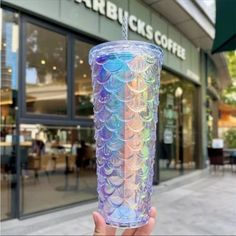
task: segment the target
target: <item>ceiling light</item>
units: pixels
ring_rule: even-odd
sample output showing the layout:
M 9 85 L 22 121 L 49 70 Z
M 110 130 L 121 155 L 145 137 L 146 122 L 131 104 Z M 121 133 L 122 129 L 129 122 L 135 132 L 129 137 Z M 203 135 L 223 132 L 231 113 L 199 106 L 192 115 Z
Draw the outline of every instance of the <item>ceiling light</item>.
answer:
M 82 64 L 85 62 L 82 60 L 79 61 L 81 65 Z
M 9 67 L 8 72 L 11 73 L 12 71 L 11 67 L 10 69 Z
M 88 76 L 85 74 L 83 74 L 83 78 L 86 78 Z
M 181 87 L 177 87 L 177 89 L 175 91 L 175 96 L 177 97 L 181 97 L 183 93 L 183 89 Z
M 5 48 L 7 44 L 5 43 L 3 43 L 3 45 Z
M 55 66 L 53 66 L 53 70 L 56 70 L 58 68 Z
M 46 64 L 46 61 L 45 60 L 41 60 L 41 64 Z

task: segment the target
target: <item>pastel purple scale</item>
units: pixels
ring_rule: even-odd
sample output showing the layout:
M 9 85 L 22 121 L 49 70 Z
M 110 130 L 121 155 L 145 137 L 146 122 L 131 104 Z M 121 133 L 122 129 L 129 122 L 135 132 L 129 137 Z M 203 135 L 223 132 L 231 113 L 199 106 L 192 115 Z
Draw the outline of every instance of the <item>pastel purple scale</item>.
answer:
M 157 119 L 157 111 L 160 81 L 160 74 L 163 57 L 163 53 L 161 49 L 155 45 L 143 42 L 133 41 L 117 41 L 101 44 L 91 49 L 89 57 L 89 61 L 92 71 L 93 94 L 95 130 L 98 185 L 97 187 L 99 199 L 98 206 L 99 210 L 104 217 L 107 224 L 117 227 L 139 227 L 145 224 L 148 220 L 148 214 L 150 206 L 152 188 L 153 166 L 155 154 L 156 125 Z

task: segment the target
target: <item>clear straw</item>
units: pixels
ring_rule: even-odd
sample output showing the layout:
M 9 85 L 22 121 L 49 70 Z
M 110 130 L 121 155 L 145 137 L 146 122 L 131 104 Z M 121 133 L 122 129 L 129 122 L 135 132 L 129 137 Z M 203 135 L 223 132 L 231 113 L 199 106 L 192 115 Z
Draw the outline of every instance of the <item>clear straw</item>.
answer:
M 123 17 L 122 28 L 122 36 L 124 40 L 128 40 L 128 15 L 126 14 L 125 13 Z

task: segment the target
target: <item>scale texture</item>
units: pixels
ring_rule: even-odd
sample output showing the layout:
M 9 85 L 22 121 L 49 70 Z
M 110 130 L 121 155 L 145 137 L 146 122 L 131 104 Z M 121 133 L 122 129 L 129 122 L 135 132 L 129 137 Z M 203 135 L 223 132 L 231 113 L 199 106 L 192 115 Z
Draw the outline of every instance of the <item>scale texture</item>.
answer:
M 93 95 L 95 130 L 98 186 L 97 189 L 99 197 L 99 211 L 104 216 L 106 223 L 116 227 L 139 227 L 148 222 L 151 200 L 153 171 L 153 166 L 155 154 L 157 111 L 159 101 L 160 73 L 162 62 L 162 50 L 158 47 L 154 45 L 142 42 L 134 41 L 116 41 L 98 45 L 90 51 L 90 63 L 92 72 Z

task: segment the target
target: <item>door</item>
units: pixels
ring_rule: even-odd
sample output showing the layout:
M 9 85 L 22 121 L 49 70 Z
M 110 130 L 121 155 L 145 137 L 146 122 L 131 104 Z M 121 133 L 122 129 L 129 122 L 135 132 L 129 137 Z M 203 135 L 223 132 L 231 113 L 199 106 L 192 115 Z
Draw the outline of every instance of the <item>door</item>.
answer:
M 1 220 L 9 219 L 15 216 L 16 208 L 16 201 L 15 201 L 17 181 L 16 169 L 17 139 L 16 111 L 18 111 L 17 106 L 18 76 L 18 14 L 4 9 L 0 9 L 0 16 L 2 24 L 0 37 L 1 39 L 0 51 L 1 57 L 1 66 L 0 89 L 1 96 L 0 105 L 1 114 L 0 119 L 1 119 L 0 128 L 0 139 L 1 161 Z

